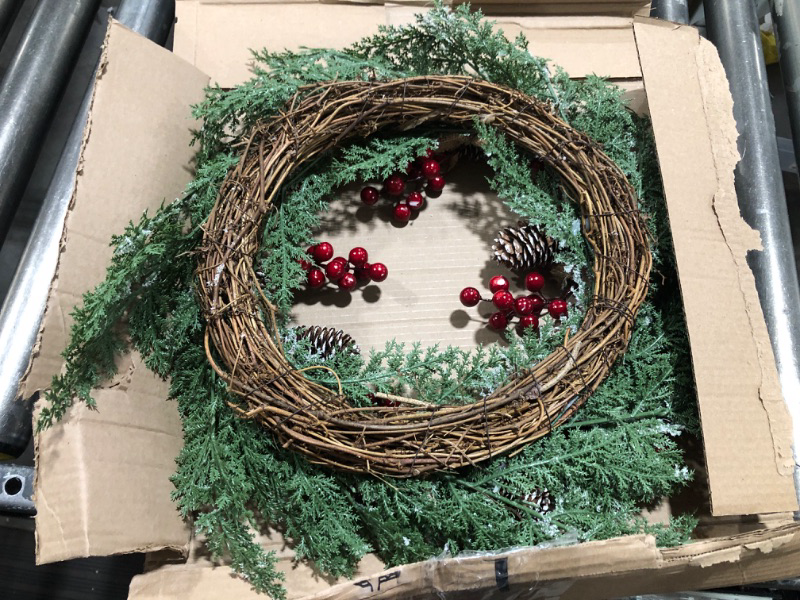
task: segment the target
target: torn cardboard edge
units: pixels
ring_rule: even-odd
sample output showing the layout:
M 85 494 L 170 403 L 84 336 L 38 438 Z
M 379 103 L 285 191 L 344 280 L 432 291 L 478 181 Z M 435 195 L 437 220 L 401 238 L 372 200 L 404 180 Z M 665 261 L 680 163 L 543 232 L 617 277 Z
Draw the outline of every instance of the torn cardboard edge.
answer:
M 69 217 L 75 203 L 78 180 L 83 169 L 84 157 L 84 152 L 91 134 L 91 115 L 95 102 L 97 82 L 102 78 L 108 62 L 107 48 L 110 32 L 111 15 L 109 16 L 108 23 L 101 49 L 101 53 L 93 79 L 86 123 L 84 127 L 71 194 L 59 241 L 59 256 L 63 251 L 66 245 Z M 52 276 L 48 298 L 42 316 L 42 320 L 24 373 L 18 384 L 17 397 L 29 398 L 40 388 L 29 390 L 28 380 L 34 361 L 39 357 L 47 316 L 51 309 L 50 301 L 54 290 L 58 285 L 58 262 L 55 271 Z M 36 456 L 38 439 L 34 438 L 34 453 Z
M 92 84 L 92 90 L 86 122 L 83 133 L 72 191 L 59 243 L 59 253 L 64 250 L 68 228 L 69 214 L 74 207 L 78 180 L 82 171 L 84 160 L 84 152 L 91 134 L 92 121 L 91 117 L 95 100 L 98 81 L 102 78 L 108 63 L 108 43 L 111 30 L 111 18 L 109 15 L 109 25 L 106 30 L 97 67 Z M 48 313 L 51 309 L 50 302 L 53 290 L 57 286 L 58 274 L 58 263 L 50 285 L 48 298 L 42 318 L 42 323 L 38 332 L 25 373 L 19 383 L 18 394 L 25 398 L 31 395 L 26 392 L 28 380 L 32 366 L 40 351 L 44 329 Z M 37 491 L 40 487 L 40 479 L 41 471 L 38 467 L 34 469 L 34 490 L 33 499 L 39 513 L 41 509 L 40 503 L 44 505 L 46 501 Z M 34 449 L 34 465 L 40 465 L 40 437 L 39 433 L 34 433 L 33 445 Z M 36 564 L 39 564 L 39 527 L 34 527 L 35 556 Z M 39 417 L 40 407 L 42 401 L 40 398 L 39 405 L 34 408 L 33 416 L 34 430 Z M 62 529 L 59 522 L 58 528 Z
M 797 574 L 796 558 L 800 552 L 800 524 L 791 523 L 767 530 L 702 541 L 673 548 L 657 548 L 653 536 L 639 535 L 558 547 L 533 547 L 413 563 L 358 576 L 318 592 L 304 577 L 294 577 L 288 562 L 279 562 L 286 575 L 287 596 L 291 600 L 354 600 L 378 594 L 383 599 L 450 597 L 506 598 L 531 595 L 585 600 L 629 596 L 641 593 L 664 593 L 741 584 L 789 577 Z M 261 598 L 246 582 L 235 577 L 227 567 L 167 565 L 135 577 L 130 586 L 130 600 L 232 598 Z
M 46 387 L 63 366 L 62 352 L 71 323 L 68 313 L 84 292 L 103 280 L 112 253 L 108 233 L 122 231 L 129 221 L 138 221 L 143 209 L 156 210 L 162 202 L 179 196 L 192 176 L 193 149 L 189 146 L 194 125 L 189 106 L 203 99 L 208 77 L 166 50 L 112 21 L 108 30 L 81 153 L 82 166 L 77 175 L 72 203 L 65 224 L 65 239 L 47 306 L 39 346 L 26 382 L 27 392 Z M 182 446 L 181 424 L 175 404 L 167 401 L 168 385 L 146 369 L 135 352 L 123 358 L 120 375 L 92 392 L 99 410 L 94 411 L 79 403 L 70 409 L 66 418 L 35 438 L 36 477 L 35 482 L 37 560 L 40 564 L 74 557 L 173 548 L 184 552 L 190 534 L 171 499 L 174 460 Z
M 694 28 L 648 19 L 636 19 L 634 28 L 666 197 L 690 343 L 701 419 L 713 515 L 717 516 L 797 510 L 793 473 L 791 417 L 783 400 L 766 327 L 746 253 L 759 245 L 758 236 L 741 218 L 734 186 L 733 170 L 739 158 L 735 143 L 737 134 L 732 114 L 732 101 L 724 71 L 716 51 Z M 686 155 L 694 157 L 691 172 L 687 173 Z M 713 296 L 716 302 L 710 309 L 707 299 Z M 743 454 L 747 460 L 733 459 Z

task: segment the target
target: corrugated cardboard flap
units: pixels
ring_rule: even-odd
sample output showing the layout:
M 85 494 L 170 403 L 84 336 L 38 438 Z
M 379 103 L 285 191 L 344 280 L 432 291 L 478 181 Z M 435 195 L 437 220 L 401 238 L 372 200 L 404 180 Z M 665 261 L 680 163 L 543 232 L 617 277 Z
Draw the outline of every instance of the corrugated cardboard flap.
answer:
M 224 3 L 201 0 L 179 0 L 176 7 L 177 23 L 175 31 L 174 51 L 207 74 L 223 87 L 233 86 L 249 78 L 250 51 L 265 48 L 270 51 L 297 50 L 302 46 L 343 48 L 368 35 L 376 33 L 380 25 L 397 25 L 411 22 L 425 7 L 393 3 L 362 3 L 344 6 L 340 3 L 300 2 L 263 2 L 233 1 Z M 575 77 L 596 74 L 617 79 L 639 79 L 641 74 L 633 36 L 631 13 L 626 16 L 597 16 L 597 11 L 583 11 L 584 16 L 574 16 L 550 17 L 534 16 L 545 13 L 531 9 L 555 2 L 525 5 L 515 4 L 512 13 L 492 17 L 511 40 L 522 32 L 530 39 L 532 53 L 548 58 Z M 520 6 L 528 6 L 531 11 L 519 12 Z
M 287 591 L 289 600 L 354 600 L 364 598 L 399 599 L 498 599 L 543 597 L 582 600 L 627 596 L 642 593 L 663 593 L 688 589 L 701 589 L 777 579 L 797 574 L 797 561 L 800 554 L 800 525 L 791 523 L 771 529 L 664 549 L 658 549 L 652 536 L 633 536 L 570 546 L 526 548 L 505 552 L 415 563 L 373 573 L 306 596 L 315 585 L 307 578 L 287 572 Z M 171 565 L 159 568 L 134 579 L 131 585 L 130 600 L 186 600 L 260 598 L 245 582 L 232 578 L 229 569 L 223 567 Z
M 209 78 L 182 60 L 117 23 L 111 23 L 98 76 L 71 210 L 67 218 L 57 276 L 51 289 L 41 339 L 26 383 L 26 395 L 48 386 L 52 376 L 63 368 L 62 353 L 71 324 L 70 312 L 84 293 L 102 280 L 111 256 L 109 234 L 120 232 L 128 222 L 180 194 L 192 175 L 191 120 L 188 106 L 201 99 Z M 39 563 L 89 555 L 101 555 L 159 547 L 182 547 L 187 541 L 187 531 L 170 498 L 174 459 L 182 445 L 180 421 L 174 403 L 166 403 L 167 385 L 148 372 L 135 356 L 126 357 L 120 376 L 96 392 L 97 412 L 76 405 L 64 421 L 36 438 L 37 466 L 35 499 L 37 507 L 37 559 Z
M 734 185 L 733 169 L 738 159 L 735 123 L 732 116 L 732 102 L 724 71 L 714 47 L 693 28 L 652 20 L 638 20 L 634 27 L 664 184 L 692 352 L 710 486 L 713 515 L 725 515 L 791 511 L 797 508 L 792 474 L 794 466 L 791 449 L 791 419 L 782 397 L 774 360 L 753 277 L 746 260 L 747 251 L 760 248 L 759 236 L 741 220 Z
M 71 407 L 63 421 L 36 437 L 36 475 L 35 484 L 37 564 L 79 557 L 169 548 L 184 551 L 189 531 L 169 498 L 173 488 L 169 480 L 175 469 L 174 458 L 182 446 L 181 425 L 174 403 L 166 403 L 167 384 L 148 372 L 135 354 L 123 365 L 125 374 L 109 386 L 93 391 L 98 410 L 91 410 L 82 404 Z

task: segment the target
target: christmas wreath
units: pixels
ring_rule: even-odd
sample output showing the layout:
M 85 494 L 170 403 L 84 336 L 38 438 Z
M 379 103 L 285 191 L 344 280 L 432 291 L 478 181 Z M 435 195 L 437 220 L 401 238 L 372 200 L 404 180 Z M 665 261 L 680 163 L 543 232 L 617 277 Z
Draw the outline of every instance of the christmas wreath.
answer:
M 91 389 L 115 372 L 115 355 L 132 343 L 153 371 L 168 378 L 183 421 L 185 445 L 177 461 L 174 499 L 216 557 L 224 557 L 259 590 L 283 596 L 275 560 L 255 543 L 253 531 L 265 520 L 284 530 L 299 558 L 308 558 L 331 575 L 347 575 L 366 552 L 375 551 L 386 563 L 397 564 L 465 550 L 493 550 L 565 537 L 584 540 L 648 531 L 663 545 L 685 542 L 694 522 L 689 515 L 651 526 L 638 513 L 690 479 L 674 437 L 696 427 L 687 345 L 653 143 L 648 122 L 626 109 L 620 89 L 594 76 L 578 82 L 529 53 L 524 37 L 511 42 L 465 5 L 453 11 L 438 5 L 411 25 L 387 28 L 347 49 L 255 54 L 254 79 L 230 91 L 212 87 L 194 111 L 199 120 L 197 172 L 185 195 L 112 238 L 115 249 L 107 277 L 77 308 L 64 373 L 54 378 L 38 423 L 40 429 L 61 418 L 75 397 L 93 406 Z M 558 264 L 575 284 L 569 315 L 562 300 L 550 302 L 551 319 L 509 338 L 508 345 L 469 350 L 389 343 L 364 357 L 342 331 L 293 327 L 290 310 L 298 288 L 319 285 L 322 270 L 309 264 L 331 259 L 328 248 L 313 242 L 330 193 L 346 183 L 386 178 L 390 195 L 397 169 L 439 145 L 444 135 L 476 138 L 493 173 L 492 188 L 525 223 L 499 233 L 495 251 L 499 259 L 524 266 L 534 255 Z M 349 254 L 356 273 L 345 279 L 346 261 L 330 260 L 325 268 L 343 290 L 351 286 L 368 259 L 359 247 Z M 529 301 L 516 302 L 498 282 L 493 303 L 531 317 Z M 423 162 L 430 188 L 440 187 L 438 166 Z M 410 196 L 396 216 L 402 219 L 419 199 Z M 479 300 L 469 287 L 460 298 L 468 306 Z M 375 202 L 375 192 L 361 192 L 365 203 Z M 376 281 L 386 276 L 386 267 L 373 269 Z M 530 159 L 544 167 L 533 174 Z
M 254 416 L 275 431 L 282 442 L 308 455 L 313 462 L 359 472 L 375 472 L 398 476 L 418 475 L 426 471 L 471 465 L 524 446 L 568 419 L 604 378 L 627 344 L 635 317 L 647 291 L 651 261 L 646 227 L 640 216 L 634 191 L 619 169 L 592 139 L 558 119 L 549 105 L 499 85 L 461 76 L 424 76 L 385 81 L 345 81 L 316 85 L 311 92 L 295 94 L 283 114 L 257 126 L 248 137 L 242 160 L 226 180 L 208 220 L 199 261 L 199 292 L 208 324 L 207 337 L 230 371 L 217 366 L 210 348 L 208 354 L 218 374 L 248 403 L 247 416 Z M 273 304 L 260 294 L 253 261 L 258 248 L 264 216 L 272 209 L 281 185 L 295 169 L 353 138 L 429 124 L 468 127 L 476 120 L 489 124 L 549 167 L 579 204 L 586 238 L 594 253 L 594 293 L 581 328 L 552 354 L 535 365 L 520 365 L 520 373 L 489 395 L 467 405 L 403 404 L 382 417 L 353 405 L 339 393 L 308 379 L 287 361 L 279 344 L 280 334 Z M 260 320 L 259 309 L 269 316 Z

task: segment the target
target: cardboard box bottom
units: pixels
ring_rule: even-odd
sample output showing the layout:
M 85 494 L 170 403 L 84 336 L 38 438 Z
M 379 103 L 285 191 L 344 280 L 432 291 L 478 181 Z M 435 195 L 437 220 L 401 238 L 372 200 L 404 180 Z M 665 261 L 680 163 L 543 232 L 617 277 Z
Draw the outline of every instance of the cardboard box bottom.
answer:
M 364 598 L 401 599 L 481 599 L 552 598 L 589 600 L 627 596 L 644 593 L 663 593 L 720 587 L 786 578 L 797 574 L 800 557 L 800 524 L 788 523 L 770 529 L 700 541 L 672 548 L 658 549 L 652 536 L 631 536 L 564 547 L 524 548 L 507 552 L 414 563 L 363 575 L 370 563 L 362 563 L 355 579 L 330 586 L 303 566 L 293 567 L 291 557 L 282 556 L 279 565 L 286 575 L 286 586 L 289 600 L 354 600 Z M 247 582 L 235 577 L 227 567 L 217 567 L 206 564 L 165 565 L 133 579 L 130 590 L 131 600 L 247 598 L 264 597 L 252 591 Z

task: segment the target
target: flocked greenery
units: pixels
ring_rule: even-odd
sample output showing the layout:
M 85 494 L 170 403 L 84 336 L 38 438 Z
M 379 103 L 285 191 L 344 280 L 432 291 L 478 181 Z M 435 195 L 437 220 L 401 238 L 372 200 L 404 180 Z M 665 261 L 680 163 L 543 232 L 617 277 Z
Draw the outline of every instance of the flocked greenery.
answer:
M 348 575 L 362 555 L 373 550 L 391 565 L 467 550 L 492 550 L 562 538 L 575 541 L 650 531 L 663 546 L 685 542 L 695 522 L 691 516 L 675 518 L 669 525 L 649 525 L 638 515 L 641 507 L 669 493 L 689 479 L 675 436 L 696 426 L 685 334 L 649 123 L 627 110 L 619 89 L 596 77 L 577 82 L 528 53 L 524 38 L 509 42 L 477 14 L 462 6 L 454 11 L 438 6 L 407 27 L 389 27 L 347 49 L 255 54 L 254 78 L 232 90 L 213 88 L 193 111 L 203 124 L 196 136 L 198 157 L 196 177 L 180 199 L 139 220 L 113 239 L 114 256 L 105 281 L 86 295 L 76 313 L 64 373 L 54 379 L 38 424 L 41 430 L 63 417 L 75 397 L 92 406 L 91 390 L 114 372 L 114 356 L 132 342 L 150 369 L 167 378 L 183 422 L 185 445 L 177 460 L 174 497 L 181 512 L 204 535 L 214 556 L 224 557 L 258 589 L 278 598 L 285 596 L 273 558 L 252 540 L 263 521 L 275 524 L 294 542 L 298 557 L 311 559 L 329 575 Z M 237 418 L 226 403 L 233 400 L 206 360 L 201 341 L 204 327 L 193 289 L 195 249 L 220 184 L 236 159 L 230 147 L 256 121 L 274 114 L 301 85 L 333 79 L 392 77 L 426 73 L 472 73 L 547 100 L 573 125 L 599 140 L 631 180 L 650 219 L 656 268 L 650 299 L 640 312 L 628 352 L 573 420 L 512 458 L 498 457 L 479 467 L 426 478 L 392 481 L 328 471 L 282 449 L 252 422 Z M 347 182 L 386 174 L 432 143 L 422 132 L 419 137 L 365 140 L 307 167 L 282 189 L 280 207 L 270 215 L 260 268 L 264 289 L 287 314 L 302 274 L 295 262 L 312 237 L 328 193 Z M 424 397 L 463 402 L 491 391 L 518 365 L 545 355 L 555 341 L 545 326 L 541 333 L 472 354 L 450 348 L 403 347 L 392 342 L 382 351 L 363 358 L 341 354 L 330 359 L 355 402 L 366 402 L 364 382 L 384 392 L 412 386 Z M 480 129 L 494 172 L 493 187 L 512 209 L 541 223 L 563 243 L 562 257 L 577 277 L 586 254 L 573 213 L 563 210 L 557 183 L 544 171 L 532 182 L 514 146 L 489 128 Z M 322 362 L 283 320 L 286 353 L 297 367 Z M 544 515 L 522 499 L 535 488 L 547 488 L 556 500 L 553 512 Z

